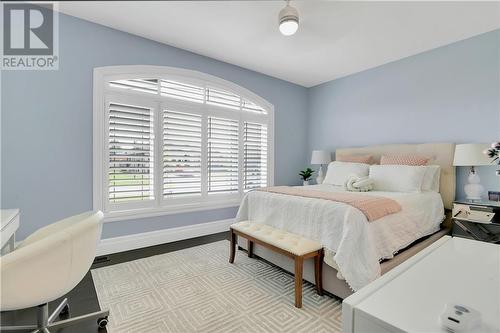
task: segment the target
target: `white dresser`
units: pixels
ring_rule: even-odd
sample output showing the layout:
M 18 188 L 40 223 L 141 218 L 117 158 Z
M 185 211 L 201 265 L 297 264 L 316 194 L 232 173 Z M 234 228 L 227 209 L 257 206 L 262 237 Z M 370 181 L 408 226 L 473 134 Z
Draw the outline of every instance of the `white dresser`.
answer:
M 440 325 L 439 318 L 447 303 L 451 302 L 464 304 L 477 310 L 482 313 L 483 325 L 478 332 L 500 332 L 500 245 L 446 236 L 343 301 L 343 332 L 447 332 Z

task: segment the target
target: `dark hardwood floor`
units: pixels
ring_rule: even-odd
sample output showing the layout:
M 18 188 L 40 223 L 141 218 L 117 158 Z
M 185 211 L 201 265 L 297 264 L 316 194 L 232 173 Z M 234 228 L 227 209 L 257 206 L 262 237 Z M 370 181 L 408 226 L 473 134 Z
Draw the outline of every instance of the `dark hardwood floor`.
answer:
M 169 252 L 226 239 L 229 239 L 229 232 L 224 232 L 216 234 L 175 242 L 134 250 L 109 255 L 101 257 L 97 257 L 91 269 L 112 265 L 138 259 Z M 49 314 L 59 304 L 62 298 L 67 297 L 69 302 L 71 316 L 76 316 L 100 310 L 94 285 L 90 272 L 88 272 L 82 281 L 71 291 L 60 299 L 54 301 L 49 304 Z M 36 323 L 36 308 L 32 308 L 15 311 L 0 312 L 0 322 L 2 326 L 9 325 L 26 325 Z M 76 333 L 99 332 L 106 332 L 105 329 L 98 330 L 97 321 L 90 320 L 68 328 L 58 330 L 59 333 Z

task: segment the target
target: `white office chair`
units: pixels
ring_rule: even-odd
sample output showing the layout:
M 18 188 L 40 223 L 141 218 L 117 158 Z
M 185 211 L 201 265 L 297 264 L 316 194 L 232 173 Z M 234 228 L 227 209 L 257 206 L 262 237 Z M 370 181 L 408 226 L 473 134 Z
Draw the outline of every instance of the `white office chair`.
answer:
M 37 306 L 37 325 L 1 327 L 0 331 L 10 331 L 29 330 L 47 333 L 51 329 L 59 329 L 85 320 L 96 319 L 99 327 L 106 327 L 109 311 L 101 311 L 63 320 L 56 321 L 62 313 L 67 313 L 70 309 L 66 298 L 49 317 L 48 312 L 48 303 L 68 293 L 82 280 L 90 268 L 95 256 L 97 245 L 101 235 L 103 214 L 99 211 L 85 213 L 61 220 L 37 231 L 24 240 L 16 249 L 0 258 L 0 311 L 6 311 L 27 308 Z

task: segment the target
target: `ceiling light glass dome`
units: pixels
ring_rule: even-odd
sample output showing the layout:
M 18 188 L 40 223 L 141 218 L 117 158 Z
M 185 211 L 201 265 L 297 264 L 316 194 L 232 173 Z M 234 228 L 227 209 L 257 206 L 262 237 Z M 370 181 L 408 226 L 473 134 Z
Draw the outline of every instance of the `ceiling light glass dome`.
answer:
M 299 16 L 298 11 L 287 3 L 286 7 L 281 10 L 279 14 L 279 30 L 283 35 L 288 36 L 295 34 L 298 29 L 299 23 Z

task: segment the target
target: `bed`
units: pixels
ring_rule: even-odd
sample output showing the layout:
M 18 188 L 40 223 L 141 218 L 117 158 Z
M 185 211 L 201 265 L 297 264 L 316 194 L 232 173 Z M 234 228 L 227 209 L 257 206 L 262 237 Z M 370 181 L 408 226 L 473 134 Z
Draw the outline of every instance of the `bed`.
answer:
M 455 171 L 452 165 L 455 144 L 443 143 L 439 144 L 386 145 L 340 149 L 336 150 L 336 156 L 348 155 L 371 154 L 377 163 L 384 153 L 398 153 L 424 155 L 431 158 L 430 164 L 439 165 L 441 169 L 439 192 L 408 193 L 371 191 L 362 194 L 386 197 L 398 202 L 402 208 L 400 212 L 388 215 L 369 223 L 361 211 L 347 204 L 313 198 L 309 198 L 257 191 L 248 193 L 242 202 L 236 220 L 248 220 L 263 223 L 319 241 L 325 246 L 325 264 L 323 268 L 323 289 L 343 299 L 404 261 L 449 232 L 449 227 L 444 221 L 444 209 L 450 209 L 454 198 L 455 188 Z M 255 254 L 293 273 L 293 262 L 287 258 L 261 247 L 256 246 L 254 250 Z M 346 190 L 339 186 L 321 184 L 307 187 L 324 192 L 341 192 Z M 313 282 L 314 278 L 312 263 L 306 262 L 304 269 L 304 279 Z M 239 242 L 240 246 L 245 247 L 246 242 Z

